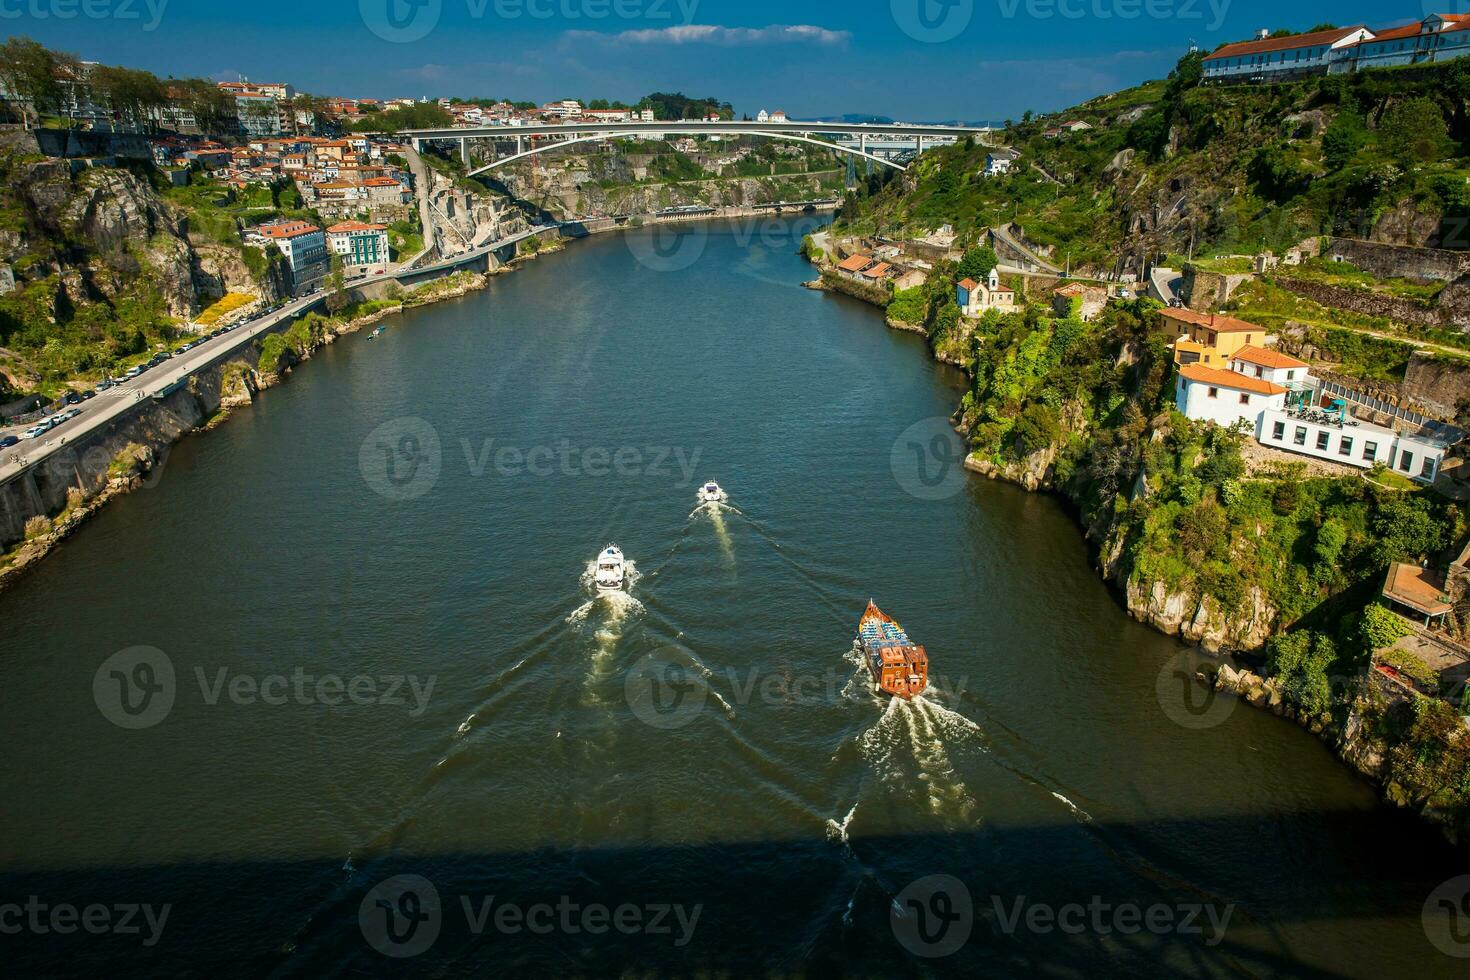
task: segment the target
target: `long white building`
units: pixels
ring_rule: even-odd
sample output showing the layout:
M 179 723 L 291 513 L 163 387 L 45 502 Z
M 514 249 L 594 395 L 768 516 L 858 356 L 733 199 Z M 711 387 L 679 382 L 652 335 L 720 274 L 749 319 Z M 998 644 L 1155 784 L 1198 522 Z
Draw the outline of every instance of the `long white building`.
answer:
M 1226 45 L 1204 58 L 1204 78 L 1210 82 L 1275 83 L 1318 75 L 1354 73 L 1363 69 L 1440 62 L 1470 55 L 1470 14 L 1432 14 L 1417 23 L 1376 33 L 1363 25 L 1275 38 L 1263 35 L 1254 40 Z

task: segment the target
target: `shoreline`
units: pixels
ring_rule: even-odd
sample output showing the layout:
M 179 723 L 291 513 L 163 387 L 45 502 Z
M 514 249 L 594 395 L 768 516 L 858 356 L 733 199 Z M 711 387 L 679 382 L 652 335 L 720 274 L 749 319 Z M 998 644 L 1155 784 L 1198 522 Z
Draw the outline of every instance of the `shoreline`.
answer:
M 1382 806 L 1409 810 L 1457 847 L 1466 843 L 1459 834 L 1453 815 L 1427 805 L 1420 806 L 1407 799 L 1385 771 L 1387 748 L 1371 741 L 1360 704 L 1366 694 L 1361 692 L 1341 722 L 1330 713 L 1315 716 L 1285 701 L 1279 680 L 1261 675 L 1264 665 L 1263 647 L 1237 651 L 1249 666 L 1235 659 L 1224 644 L 1206 642 L 1207 636 L 1190 636 L 1191 623 L 1187 618 L 1174 629 L 1158 618 L 1159 602 L 1152 592 L 1138 594 L 1151 601 L 1134 606 L 1135 588 L 1128 582 L 1117 582 L 1103 552 L 1071 503 L 1051 482 L 1027 468 L 1019 475 L 971 454 L 964 463 L 967 470 L 993 482 L 1007 483 L 1030 494 L 1043 493 L 1060 503 L 1092 551 L 1094 570 L 1126 615 L 1201 655 L 1206 661 L 1192 676 L 1211 690 L 1211 697 L 1230 697 L 1242 704 L 1267 712 L 1302 729 L 1326 747 L 1348 771 L 1372 785 Z M 880 309 L 887 329 L 927 336 L 925 329 L 891 319 L 873 297 L 843 288 L 823 266 L 814 263 L 824 274 L 804 287 L 814 290 L 846 295 Z M 1370 669 L 1362 678 L 1365 691 L 1379 698 L 1397 696 L 1391 685 Z M 967 367 L 945 357 L 926 341 L 929 356 L 937 362 L 955 366 L 974 379 Z
M 0 594 L 26 572 L 38 564 L 110 502 L 146 485 L 155 467 L 166 458 L 174 445 L 189 436 L 214 431 L 234 416 L 235 410 L 253 404 L 261 392 L 285 383 L 297 366 L 310 360 L 322 348 L 395 315 L 485 290 L 493 278 L 514 272 L 521 263 L 566 250 L 568 239 L 558 239 L 556 244 L 529 255 L 518 256 L 500 267 L 480 274 L 459 269 L 419 285 L 419 290 L 468 274 L 475 279 L 432 293 L 414 302 L 411 294 L 394 306 L 373 311 L 338 325 L 276 372 L 258 371 L 259 341 L 253 341 L 223 361 L 192 375 L 184 388 L 127 419 L 119 421 L 71 451 L 88 456 L 104 442 L 128 429 L 123 446 L 115 453 L 107 452 L 106 476 L 92 493 L 75 485 L 66 491 L 67 505 L 52 516 L 40 512 L 27 520 L 41 530 L 29 533 L 0 555 Z M 123 453 L 130 457 L 128 464 L 119 468 L 116 463 Z M 173 417 L 168 420 L 149 418 L 157 413 Z M 192 405 L 171 404 L 182 397 Z M 150 435 L 131 438 L 141 431 L 152 430 Z M 199 414 L 198 420 L 187 419 L 188 414 Z M 304 318 L 293 318 L 284 329 Z

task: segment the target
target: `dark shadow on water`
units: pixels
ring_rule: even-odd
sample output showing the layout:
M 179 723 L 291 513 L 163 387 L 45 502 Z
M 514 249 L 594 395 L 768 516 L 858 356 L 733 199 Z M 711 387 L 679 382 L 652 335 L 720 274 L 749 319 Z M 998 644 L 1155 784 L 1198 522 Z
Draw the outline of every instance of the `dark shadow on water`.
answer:
M 141 945 L 150 930 L 140 915 L 141 935 L 2 935 L 5 974 L 34 976 L 321 975 L 693 975 L 1063 975 L 1320 976 L 1373 974 L 1354 949 L 1367 948 L 1402 975 L 1451 977 L 1462 964 L 1433 950 L 1418 924 L 1423 901 L 1438 884 L 1470 868 L 1464 853 L 1437 846 L 1404 854 L 1391 843 L 1345 856 L 1338 874 L 1324 879 L 1307 868 L 1282 866 L 1272 874 L 1252 858 L 1214 860 L 1208 883 L 1175 879 L 1148 858 L 1161 841 L 1199 840 L 1202 849 L 1274 828 L 1270 851 L 1302 834 L 1335 846 L 1363 840 L 1393 824 L 1372 810 L 1118 825 L 988 828 L 960 834 L 745 843 L 361 858 L 353 868 L 336 861 L 253 861 L 5 873 L 0 876 L 0 905 L 37 896 L 49 906 L 142 903 L 172 907 L 156 946 Z M 953 955 L 926 959 L 900 942 L 890 917 L 896 898 L 915 881 L 939 873 L 964 881 L 974 913 L 971 937 Z M 397 875 L 422 875 L 439 895 L 440 915 L 429 920 L 422 900 L 414 908 L 440 931 L 423 952 L 404 959 L 386 957 L 365 940 L 359 912 L 371 890 Z M 1092 904 L 1095 895 L 1105 908 L 1168 906 L 1181 918 L 1190 904 L 1233 911 L 1219 942 L 1207 913 L 1198 914 L 1202 934 L 1080 930 L 1026 926 L 1030 908 Z M 963 913 L 963 896 L 928 905 L 937 916 Z M 620 931 L 611 923 L 655 922 L 659 931 Z M 507 904 L 528 916 L 496 921 L 497 910 Z M 606 924 L 582 915 L 592 905 L 608 909 Z M 1102 846 L 1112 862 L 1075 859 Z M 532 914 L 550 933 L 530 932 Z M 490 902 L 482 930 L 471 924 Z M 404 917 L 400 936 L 418 937 Z

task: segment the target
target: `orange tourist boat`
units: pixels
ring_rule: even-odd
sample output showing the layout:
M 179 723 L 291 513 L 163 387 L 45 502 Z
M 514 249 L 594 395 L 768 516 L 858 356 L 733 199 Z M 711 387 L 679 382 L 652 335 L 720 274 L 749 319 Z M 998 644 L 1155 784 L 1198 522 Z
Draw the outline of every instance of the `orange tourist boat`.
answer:
M 923 693 L 928 685 L 929 664 L 924 647 L 913 644 L 900 625 L 885 614 L 871 601 L 859 624 L 859 639 L 866 664 L 872 676 L 876 690 L 908 701 Z

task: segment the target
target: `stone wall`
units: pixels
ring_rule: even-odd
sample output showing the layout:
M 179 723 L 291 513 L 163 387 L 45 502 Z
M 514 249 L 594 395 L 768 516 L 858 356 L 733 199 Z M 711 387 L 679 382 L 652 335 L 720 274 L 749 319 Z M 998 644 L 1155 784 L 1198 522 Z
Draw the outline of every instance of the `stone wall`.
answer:
M 1459 403 L 1470 398 L 1470 364 L 1415 353 L 1409 362 L 1402 388 L 1409 401 L 1430 410 L 1425 413 L 1449 420 L 1454 418 Z
M 1201 311 L 1214 311 L 1225 305 L 1239 287 L 1255 278 L 1252 274 L 1223 274 L 1204 271 L 1193 265 L 1186 265 L 1183 271 L 1183 280 L 1180 289 L 1181 297 L 1189 308 Z
M 1323 254 L 1329 258 L 1339 257 L 1354 266 L 1379 278 L 1412 278 L 1451 281 L 1470 273 L 1470 252 L 1396 245 L 1346 238 L 1330 238 Z
M 1329 309 L 1339 309 L 1367 316 L 1388 319 L 1398 323 L 1431 328 L 1450 326 L 1470 328 L 1470 310 L 1459 310 L 1431 305 L 1421 301 L 1276 274 L 1272 279 L 1279 287 Z

